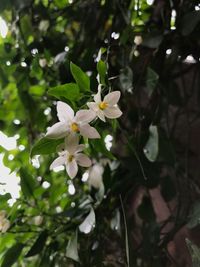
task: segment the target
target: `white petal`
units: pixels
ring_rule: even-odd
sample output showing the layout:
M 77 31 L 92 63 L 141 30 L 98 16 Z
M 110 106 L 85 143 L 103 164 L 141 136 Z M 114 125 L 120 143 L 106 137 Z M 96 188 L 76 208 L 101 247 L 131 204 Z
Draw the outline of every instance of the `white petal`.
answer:
M 88 123 L 92 121 L 96 116 L 95 112 L 91 110 L 81 110 L 77 112 L 75 117 L 75 121 L 79 123 L 80 121 L 80 123 L 83 122 Z
M 75 150 L 76 151 L 79 141 L 79 136 L 75 133 L 70 133 L 65 139 L 65 150 L 69 151 L 70 154 L 74 154 Z
M 78 171 L 78 167 L 76 162 L 77 161 L 73 160 L 72 161 L 67 163 L 66 166 L 66 170 L 69 176 L 69 177 L 73 179 L 76 175 Z
M 94 139 L 96 138 L 100 138 L 100 136 L 96 129 L 93 126 L 92 128 L 89 124 L 85 124 L 81 126 L 80 129 L 80 133 L 83 137 L 88 138 Z
M 52 126 L 47 130 L 46 137 L 47 137 L 51 139 L 58 139 L 63 137 L 67 135 L 68 131 L 68 127 L 67 127 L 66 123 L 62 122 L 59 122 L 57 123 Z
M 61 165 L 65 164 L 66 158 L 67 157 L 61 156 L 57 158 L 52 162 L 52 164 L 50 166 L 50 170 L 51 170 Z
M 90 167 L 92 163 L 91 162 L 91 161 L 88 156 L 85 155 L 81 153 L 80 153 L 76 155 L 76 159 L 78 164 L 83 167 Z
M 99 85 L 98 89 L 98 93 L 94 95 L 94 101 L 97 103 L 101 102 L 101 88 Z
M 61 101 L 58 101 L 57 104 L 57 115 L 60 121 L 63 121 L 67 122 L 73 120 L 74 116 L 74 112 L 72 108 L 67 104 Z
M 100 119 L 104 122 L 107 121 L 105 119 L 104 112 L 103 111 L 99 109 L 97 112 L 97 115 L 99 118 Z M 104 111 L 105 111 L 105 110 L 104 109 Z
M 89 170 L 89 177 L 88 182 L 89 184 L 97 189 L 100 188 L 101 184 L 102 184 L 103 174 L 104 169 L 103 168 L 100 164 L 96 164 L 92 166 Z
M 116 104 L 117 104 L 118 100 L 119 101 L 121 93 L 120 91 L 115 91 L 113 92 L 112 92 L 108 94 L 105 96 L 103 101 L 107 103 L 112 106 Z
M 104 110 L 104 115 L 108 118 L 112 119 L 120 117 L 122 114 L 121 110 L 117 107 L 111 107 Z
M 97 104 L 94 102 L 88 102 L 87 105 L 92 111 L 97 112 L 99 108 Z
M 84 150 L 85 149 L 85 145 L 81 144 L 77 146 L 76 152 L 80 152 Z

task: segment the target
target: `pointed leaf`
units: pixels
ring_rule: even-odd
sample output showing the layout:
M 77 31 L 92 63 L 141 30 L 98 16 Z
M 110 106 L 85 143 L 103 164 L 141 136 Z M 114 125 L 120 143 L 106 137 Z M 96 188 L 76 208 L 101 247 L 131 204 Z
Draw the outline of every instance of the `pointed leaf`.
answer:
M 33 178 L 27 171 L 25 168 L 21 168 L 19 172 L 20 176 L 20 181 L 21 179 L 20 183 L 22 191 L 25 197 L 29 197 L 33 196 L 33 193 L 36 186 L 35 180 Z
M 73 259 L 75 261 L 79 262 L 78 250 L 77 237 L 77 230 L 76 232 L 71 238 L 68 243 L 66 255 L 67 257 Z
M 70 63 L 70 69 L 73 76 L 81 91 L 90 91 L 90 80 L 88 76 L 81 70 L 81 68 L 71 62 Z
M 63 142 L 63 139 L 57 139 L 59 140 L 51 139 L 45 137 L 36 142 L 35 144 L 32 148 L 31 153 L 31 157 L 33 157 L 35 155 L 43 155 L 52 153 L 56 152 L 56 150 L 57 146 Z
M 3 261 L 1 267 L 10 267 L 15 263 L 16 263 L 21 253 L 24 246 L 23 244 L 19 243 L 17 244 L 16 244 L 8 250 L 7 251 L 4 256 Z
M 68 83 L 66 84 L 60 85 L 49 89 L 48 92 L 48 94 L 54 96 L 59 99 L 62 97 L 63 97 L 71 101 L 79 100 L 78 99 L 80 95 L 79 92 L 79 86 L 77 84 L 73 83 Z
M 95 225 L 96 220 L 95 218 L 95 214 L 93 208 L 91 208 L 91 210 L 89 214 L 81 224 L 80 226 L 79 224 L 79 228 L 80 232 L 82 232 L 86 234 L 90 233 L 93 228 Z
M 36 240 L 32 247 L 31 248 L 28 252 L 25 257 L 30 257 L 35 255 L 41 253 L 41 252 L 43 249 L 45 245 L 46 241 L 48 237 L 48 234 L 46 230 L 42 232 Z

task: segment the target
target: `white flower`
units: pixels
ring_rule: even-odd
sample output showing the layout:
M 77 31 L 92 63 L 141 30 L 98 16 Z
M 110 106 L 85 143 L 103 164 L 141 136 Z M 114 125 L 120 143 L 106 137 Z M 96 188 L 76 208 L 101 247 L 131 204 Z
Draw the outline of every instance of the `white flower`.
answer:
M 120 91 L 115 91 L 108 94 L 104 97 L 103 101 L 102 102 L 101 95 L 101 87 L 100 89 L 99 87 L 98 92 L 94 97 L 94 101 L 96 102 L 91 102 L 87 103 L 87 104 L 90 109 L 96 113 L 96 114 L 101 120 L 105 122 L 105 117 L 112 119 L 120 117 L 123 114 L 117 105 L 118 102 L 121 94 Z
M 92 186 L 97 189 L 99 189 L 101 186 L 103 182 L 102 180 L 103 176 L 104 169 L 103 166 L 98 163 L 95 163 L 93 166 L 92 165 L 88 171 L 88 184 Z
M 90 110 L 82 110 L 78 111 L 75 116 L 73 109 L 67 104 L 63 102 L 59 101 L 57 103 L 57 114 L 60 121 L 49 128 L 47 132 L 46 137 L 54 139 L 61 138 L 66 136 L 69 134 L 80 133 L 83 137 L 90 138 L 100 138 L 99 134 L 95 128 L 90 126 L 89 123 L 90 122 L 96 117 L 95 113 Z
M 53 161 L 53 162 L 50 167 L 50 170 L 57 167 L 61 165 L 65 165 L 66 166 L 66 170 L 70 178 L 74 178 L 76 175 L 78 171 L 78 165 L 79 165 L 83 167 L 90 167 L 91 165 L 91 160 L 84 154 L 79 152 L 81 152 L 86 147 L 82 144 L 78 145 L 79 139 L 77 135 L 71 135 L 65 139 L 64 151 L 59 152 L 59 157 Z
M 136 45 L 140 45 L 141 44 L 143 40 L 141 36 L 135 36 L 134 41 L 134 42 Z

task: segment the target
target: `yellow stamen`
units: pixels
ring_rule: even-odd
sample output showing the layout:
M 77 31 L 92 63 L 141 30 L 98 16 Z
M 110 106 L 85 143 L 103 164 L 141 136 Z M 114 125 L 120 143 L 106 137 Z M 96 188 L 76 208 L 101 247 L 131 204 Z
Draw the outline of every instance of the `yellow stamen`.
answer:
M 79 132 L 79 128 L 77 123 L 72 123 L 71 126 L 71 130 L 75 132 Z
M 108 106 L 109 105 L 105 102 L 100 102 L 99 107 L 102 111 L 103 110 L 107 108 Z
M 73 155 L 69 155 L 68 158 L 68 162 L 73 162 L 71 161 L 75 158 L 74 157 Z

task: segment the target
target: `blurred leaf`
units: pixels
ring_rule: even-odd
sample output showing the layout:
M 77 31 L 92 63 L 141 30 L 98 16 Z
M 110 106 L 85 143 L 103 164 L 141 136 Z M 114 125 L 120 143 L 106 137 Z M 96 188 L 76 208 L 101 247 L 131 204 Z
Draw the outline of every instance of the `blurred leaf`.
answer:
M 188 239 L 186 237 L 186 243 L 190 252 L 190 253 L 192 260 L 192 267 L 199 267 L 200 265 L 200 248 L 198 247 L 194 244 Z
M 127 67 L 123 69 L 120 73 L 119 80 L 120 78 L 120 83 L 122 87 L 123 90 L 125 91 L 132 92 L 133 86 L 133 73 L 131 68 L 129 67 Z
M 57 140 L 53 139 L 49 139 L 44 137 L 35 143 L 35 144 L 32 148 L 31 153 L 31 157 L 33 157 L 35 155 L 43 155 L 52 153 L 56 152 L 56 150 L 57 146 L 63 142 L 63 139 L 59 139 Z
M 151 96 L 158 82 L 159 76 L 154 70 L 149 67 L 148 66 L 147 73 L 146 81 L 147 89 L 147 93 L 149 97 Z
M 155 126 L 151 125 L 149 128 L 149 138 L 146 144 L 143 149 L 145 155 L 149 161 L 153 162 L 157 159 L 159 148 L 159 138 L 158 133 L 157 126 Z
M 45 93 L 46 87 L 47 86 L 39 85 L 33 85 L 35 86 L 31 86 L 29 89 L 30 94 L 32 95 L 41 96 Z
M 19 172 L 20 176 L 21 180 L 20 178 L 20 183 L 22 191 L 25 197 L 32 197 L 33 195 L 34 190 L 36 186 L 35 180 L 33 178 L 27 171 L 26 169 L 22 167 Z
M 77 237 L 78 233 L 77 235 L 77 230 L 76 232 L 71 238 L 68 243 L 66 255 L 67 257 L 73 259 L 75 261 L 79 262 L 78 250 Z
M 144 46 L 151 48 L 158 48 L 161 43 L 163 39 L 163 36 L 161 35 L 151 35 L 153 34 L 149 35 L 145 37 L 144 38 L 142 44 Z
M 81 70 L 81 68 L 71 62 L 70 63 L 70 69 L 73 76 L 81 91 L 90 91 L 90 80 L 88 76 Z
M 181 31 L 184 36 L 190 35 L 189 34 L 193 31 L 200 21 L 200 11 L 193 11 L 189 13 L 188 13 L 183 17 L 181 25 Z
M 200 224 L 200 202 L 196 202 L 193 207 L 189 217 L 190 218 L 188 224 L 187 222 L 187 226 L 190 228 L 193 228 Z
M 90 233 L 93 228 L 94 228 L 96 220 L 95 218 L 95 214 L 93 208 L 91 208 L 90 212 L 83 222 L 82 222 L 80 226 L 79 224 L 79 228 L 80 232 L 82 232 L 86 234 Z
M 97 70 L 99 74 L 100 78 L 100 83 L 104 85 L 105 85 L 105 76 L 106 78 L 107 67 L 105 62 L 101 60 L 99 60 L 97 64 Z
M 57 97 L 59 100 L 61 96 L 71 101 L 76 101 L 78 100 L 80 95 L 79 92 L 79 88 L 77 84 L 73 83 L 67 83 L 69 84 L 65 84 L 54 87 L 48 90 L 48 94 Z
M 45 246 L 46 241 L 48 237 L 48 234 L 46 230 L 42 232 L 36 240 L 31 248 L 25 256 L 26 257 L 30 257 L 41 253 Z
M 5 253 L 1 267 L 9 267 L 13 265 L 18 259 L 21 253 L 24 246 L 23 244 L 19 243 L 15 244 L 14 246 L 7 250 L 7 252 Z

